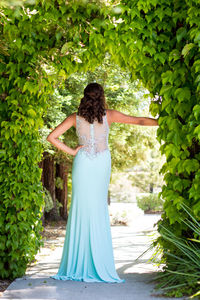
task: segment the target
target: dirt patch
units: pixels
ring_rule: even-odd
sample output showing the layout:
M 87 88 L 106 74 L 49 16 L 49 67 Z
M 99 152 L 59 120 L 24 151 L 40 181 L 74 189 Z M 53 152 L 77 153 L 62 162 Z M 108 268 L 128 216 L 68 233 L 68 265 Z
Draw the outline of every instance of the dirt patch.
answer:
M 44 225 L 44 229 L 42 233 L 41 234 L 44 240 L 49 240 L 54 239 L 54 240 L 58 237 L 63 236 L 61 235 L 65 234 L 66 226 L 66 221 L 62 220 L 61 221 L 53 222 L 48 222 L 46 221 Z
M 152 210 L 145 210 L 144 213 L 147 214 L 162 214 L 163 211 L 157 210 L 158 211 Z
M 3 293 L 7 288 L 13 281 L 14 280 L 4 279 L 6 280 L 0 279 L 0 295 L 1 297 Z

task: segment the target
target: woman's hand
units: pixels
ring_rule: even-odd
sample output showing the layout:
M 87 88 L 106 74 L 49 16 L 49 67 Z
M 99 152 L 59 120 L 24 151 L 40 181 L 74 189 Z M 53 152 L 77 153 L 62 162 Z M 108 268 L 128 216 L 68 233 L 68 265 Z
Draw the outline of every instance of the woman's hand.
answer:
M 81 148 L 85 147 L 85 145 L 78 145 L 74 150 L 73 148 L 73 152 L 72 155 L 75 156 Z

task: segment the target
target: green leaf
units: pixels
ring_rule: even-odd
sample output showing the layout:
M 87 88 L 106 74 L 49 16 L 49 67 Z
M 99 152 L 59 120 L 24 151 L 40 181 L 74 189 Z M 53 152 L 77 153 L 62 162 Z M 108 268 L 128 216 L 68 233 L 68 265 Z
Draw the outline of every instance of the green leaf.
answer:
M 10 133 L 11 132 L 7 131 L 5 133 L 5 138 L 7 141 L 10 137 Z
M 199 42 L 200 40 L 200 32 L 199 30 L 196 34 L 195 39 L 194 37 L 194 42 Z
M 178 29 L 176 33 L 176 37 L 178 42 L 180 42 L 185 36 L 186 38 L 187 32 L 186 28 L 182 27 Z
M 22 46 L 22 50 L 24 50 L 24 51 L 29 53 L 30 55 L 34 53 L 35 51 L 35 49 L 31 46 L 27 44 L 25 44 Z
M 196 45 L 193 43 L 188 43 L 190 44 L 186 44 L 182 50 L 182 52 L 181 52 L 184 57 L 188 55 L 189 51 Z
M 175 93 L 175 97 L 177 97 L 180 103 L 181 102 L 185 100 L 189 101 L 189 100 L 191 96 L 191 92 L 189 88 L 185 87 L 184 88 L 180 88 L 176 89 Z
M 162 109 L 163 111 L 166 107 L 167 106 L 169 105 L 172 100 L 169 98 L 167 99 L 163 99 L 162 104 Z M 167 94 L 165 93 L 171 90 L 171 86 L 170 88 L 163 90 L 161 89 L 160 93 L 163 94 Z
M 169 61 L 178 61 L 176 60 L 180 59 L 180 51 L 178 49 L 174 49 L 170 52 L 169 57 Z
M 188 173 L 193 172 L 199 169 L 199 164 L 198 160 L 194 159 L 186 159 L 183 163 L 183 167 L 185 168 Z
M 200 72 L 200 59 L 199 59 L 195 61 L 193 65 L 193 66 L 195 69 L 196 74 L 198 72 Z
M 58 76 L 63 77 L 63 79 L 66 79 L 67 78 L 67 74 L 66 74 L 65 70 L 61 69 L 58 74 Z
M 32 94 L 36 94 L 38 90 L 38 86 L 33 82 L 29 81 L 26 81 L 23 87 L 22 92 L 24 92 L 28 90 L 31 94 L 34 93 Z
M 162 76 L 162 82 L 164 85 L 169 82 L 173 84 L 174 77 L 173 79 L 174 75 L 173 77 L 173 72 L 169 70 L 167 71 L 163 73 L 162 72 L 161 78 Z M 163 87 L 164 89 L 164 86 Z
M 33 119 L 36 115 L 36 112 L 32 109 L 28 109 L 28 112 L 27 110 L 28 115 L 32 117 Z
M 198 119 L 200 115 L 200 105 L 198 104 L 194 106 L 193 109 L 194 115 L 196 120 L 198 120 Z M 198 132 L 198 129 L 197 130 Z M 196 131 L 195 132 L 196 134 Z
M 62 54 L 66 54 L 66 52 L 68 52 L 73 46 L 73 42 L 67 42 L 62 46 L 61 51 Z
M 166 56 L 165 53 L 159 52 L 161 53 L 158 53 L 154 55 L 154 59 L 157 61 L 158 60 L 163 64 L 164 64 L 166 60 Z
M 196 77 L 195 82 L 199 82 L 200 80 L 200 74 Z
M 199 139 L 200 139 L 200 125 L 196 126 L 198 127 L 195 127 L 194 133 L 197 134 Z

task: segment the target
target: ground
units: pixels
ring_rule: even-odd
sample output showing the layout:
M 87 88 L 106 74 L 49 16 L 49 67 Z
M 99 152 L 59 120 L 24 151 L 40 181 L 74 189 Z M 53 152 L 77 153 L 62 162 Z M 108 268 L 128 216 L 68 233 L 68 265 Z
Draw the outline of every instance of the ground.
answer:
M 52 246 L 51 241 L 56 240 L 56 238 L 57 238 L 64 235 L 65 234 L 66 222 L 67 221 L 62 220 L 61 221 L 55 222 L 48 222 L 46 221 L 44 225 L 44 230 L 42 233 L 43 238 L 44 242 L 47 241 L 49 241 L 45 243 L 45 248 L 51 248 L 52 250 Z M 112 216 L 110 213 L 111 217 L 111 224 L 112 226 L 117 225 L 126 225 L 126 218 L 122 216 L 114 214 Z M 2 294 L 8 287 L 13 281 L 14 280 L 4 279 L 0 279 L 0 296 L 2 296 Z

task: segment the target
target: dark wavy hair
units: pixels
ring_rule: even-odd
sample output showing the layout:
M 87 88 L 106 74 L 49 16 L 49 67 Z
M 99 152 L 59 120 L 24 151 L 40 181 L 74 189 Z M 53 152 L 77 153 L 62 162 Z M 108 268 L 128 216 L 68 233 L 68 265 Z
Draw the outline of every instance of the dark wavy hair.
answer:
M 105 115 L 107 106 L 105 99 L 104 90 L 102 86 L 100 84 L 96 83 L 89 83 L 84 90 L 84 96 L 81 100 L 78 110 L 78 115 L 84 117 L 88 122 L 92 124 L 93 123 L 95 119 L 97 119 L 99 123 L 103 123 L 103 115 Z

